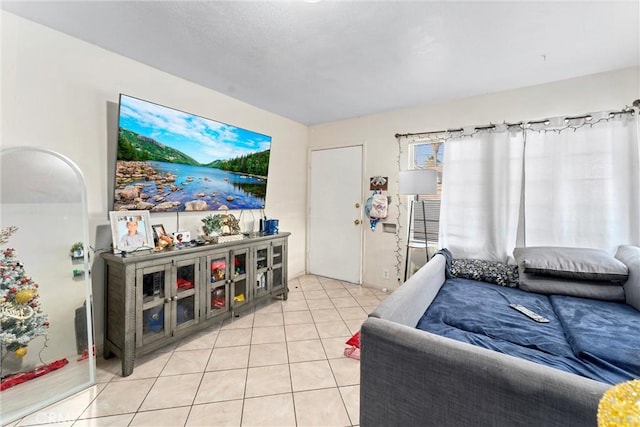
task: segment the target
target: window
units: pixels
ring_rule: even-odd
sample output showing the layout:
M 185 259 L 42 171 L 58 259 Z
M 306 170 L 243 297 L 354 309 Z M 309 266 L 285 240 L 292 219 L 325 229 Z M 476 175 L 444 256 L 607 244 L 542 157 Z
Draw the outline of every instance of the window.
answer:
M 430 246 L 438 243 L 440 205 L 442 186 L 443 156 L 444 150 L 444 141 L 440 140 L 434 140 L 426 142 L 415 142 L 409 144 L 409 158 L 411 163 L 410 168 L 415 169 L 434 169 L 438 172 L 437 194 L 422 195 L 418 195 L 414 207 L 412 215 L 412 225 L 410 228 L 410 242 L 413 244 L 424 245 L 425 241 Z
M 438 191 L 436 195 L 422 195 L 426 200 L 440 200 L 441 196 L 444 146 L 444 141 L 440 140 L 434 140 L 436 141 L 410 143 L 409 145 L 410 169 L 435 169 L 438 173 Z

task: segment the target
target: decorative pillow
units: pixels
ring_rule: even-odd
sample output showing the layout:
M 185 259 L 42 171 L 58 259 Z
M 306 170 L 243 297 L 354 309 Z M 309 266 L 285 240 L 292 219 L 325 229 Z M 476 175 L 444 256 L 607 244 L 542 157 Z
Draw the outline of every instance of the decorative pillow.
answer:
M 525 291 L 543 294 L 551 294 L 564 295 L 610 301 L 625 301 L 625 289 L 621 286 L 609 281 L 583 281 L 528 274 L 520 269 L 519 274 L 519 288 Z
M 640 310 L 640 247 L 628 245 L 621 245 L 618 249 L 615 258 L 621 261 L 628 267 L 629 275 L 628 281 L 624 283 L 625 297 L 626 303 L 638 310 Z
M 452 277 L 457 277 L 487 282 L 509 287 L 518 287 L 518 268 L 514 265 L 508 265 L 501 262 L 476 259 L 453 259 L 450 271 Z
M 603 250 L 586 248 L 548 247 L 528 247 L 526 248 L 515 248 L 513 253 L 518 266 L 526 273 L 559 278 L 579 280 L 607 281 L 619 284 L 627 280 L 628 272 L 626 265 Z

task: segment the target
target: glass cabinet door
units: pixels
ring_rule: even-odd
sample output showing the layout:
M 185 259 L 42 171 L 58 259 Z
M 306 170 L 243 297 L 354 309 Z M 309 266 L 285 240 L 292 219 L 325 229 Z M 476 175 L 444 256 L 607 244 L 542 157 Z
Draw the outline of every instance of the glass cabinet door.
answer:
M 284 245 L 284 241 L 274 241 L 271 246 L 270 273 L 270 283 L 271 289 L 279 289 L 285 286 L 284 279 L 283 271 L 284 267 L 284 261 L 283 263 L 285 249 Z
M 199 277 L 199 263 L 197 259 L 192 259 L 175 262 L 175 277 L 174 292 L 175 298 L 171 298 L 175 303 L 175 324 L 177 330 L 198 323 L 197 313 L 198 303 L 198 293 L 197 293 Z
M 254 260 L 256 269 L 255 270 L 256 273 L 254 287 L 254 295 L 257 297 L 267 294 L 270 290 L 268 274 L 270 263 L 270 245 L 268 244 L 257 246 L 254 250 Z
M 207 288 L 206 303 L 206 317 L 209 318 L 229 311 L 229 269 L 230 265 L 229 260 L 229 254 L 225 252 L 220 254 L 212 255 L 207 257 L 208 272 L 209 284 Z
M 233 263 L 232 268 L 232 275 L 231 279 L 233 299 L 233 307 L 239 307 L 247 303 L 250 298 L 250 290 L 247 270 L 249 254 L 249 248 L 232 252 L 231 257 Z
M 167 281 L 168 272 L 165 265 L 154 266 L 138 269 L 136 278 L 138 298 L 141 300 L 142 313 L 137 319 L 136 346 L 140 346 L 156 340 L 161 339 L 170 334 L 170 306 L 166 303 L 170 301 L 170 292 L 167 288 L 168 279 Z

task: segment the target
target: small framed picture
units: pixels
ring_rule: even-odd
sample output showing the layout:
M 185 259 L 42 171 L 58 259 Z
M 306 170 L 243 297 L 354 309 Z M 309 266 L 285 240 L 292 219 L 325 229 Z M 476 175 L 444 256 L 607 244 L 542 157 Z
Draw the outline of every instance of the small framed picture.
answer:
M 154 240 L 157 244 L 158 239 L 163 236 L 167 235 L 163 225 L 161 224 L 152 225 Z
M 149 211 L 110 211 L 110 218 L 112 233 L 114 253 L 129 252 L 144 249 L 154 249 L 154 244 L 153 233 L 150 221 L 150 216 Z
M 172 234 L 175 242 L 179 245 L 183 244 L 184 243 L 189 243 L 191 239 L 189 231 L 180 231 Z

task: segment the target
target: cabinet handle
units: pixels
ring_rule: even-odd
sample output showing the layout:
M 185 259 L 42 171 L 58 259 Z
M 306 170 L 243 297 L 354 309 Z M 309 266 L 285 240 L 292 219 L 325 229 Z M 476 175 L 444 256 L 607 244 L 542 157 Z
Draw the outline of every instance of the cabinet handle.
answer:
M 164 303 L 167 304 L 165 303 L 169 303 L 173 300 L 169 297 L 168 297 L 164 299 Z
M 177 301 L 178 299 L 177 295 L 175 296 L 174 296 L 170 299 L 173 301 Z

